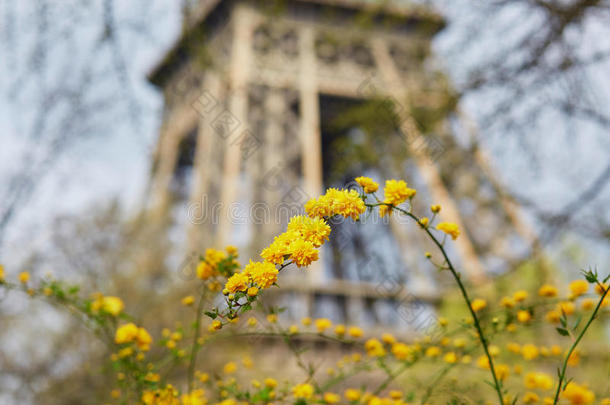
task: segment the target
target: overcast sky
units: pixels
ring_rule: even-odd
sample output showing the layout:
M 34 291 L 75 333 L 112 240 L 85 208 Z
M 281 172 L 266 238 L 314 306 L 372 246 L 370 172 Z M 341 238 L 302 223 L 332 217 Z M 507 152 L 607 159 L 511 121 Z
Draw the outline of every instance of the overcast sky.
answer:
M 148 176 L 151 148 L 156 140 L 161 104 L 159 93 L 146 80 L 145 76 L 171 45 L 179 33 L 180 19 L 179 2 L 170 0 L 140 1 L 119 2 L 115 11 L 120 32 L 120 51 L 127 62 L 131 99 L 119 98 L 116 108 L 124 112 L 135 105 L 137 109 L 137 121 L 115 112 L 106 118 L 101 132 L 73 144 L 51 169 L 11 228 L 2 254 L 4 263 L 18 263 L 28 251 L 23 246 L 33 247 L 46 241 L 49 221 L 58 214 L 80 212 L 114 197 L 119 198 L 131 210 L 138 208 Z M 556 125 L 558 118 L 549 113 L 533 131 L 526 147 L 534 149 L 539 160 L 535 166 L 522 150 L 523 145 L 510 136 L 489 136 L 486 144 L 500 175 L 513 190 L 540 202 L 551 210 L 560 208 L 610 161 L 610 139 L 606 134 L 580 123 L 568 128 Z M 33 45 L 36 30 L 32 28 L 36 10 L 33 1 L 15 2 L 15 14 L 8 13 L 8 2 L 0 5 L 3 18 L 3 41 L 13 46 L 0 47 L 0 182 L 6 191 L 7 180 L 24 162 L 33 141 L 30 135 L 32 108 L 43 88 L 52 87 L 57 75 L 49 74 L 39 83 L 24 82 L 16 86 L 17 72 L 25 71 L 29 63 L 28 53 Z M 505 41 L 518 35 L 513 27 L 503 26 L 503 22 L 510 23 L 512 14 L 520 12 L 518 8 L 492 20 L 482 17 L 477 8 L 467 6 L 468 1 L 441 1 L 450 24 L 437 38 L 435 46 L 440 62 L 458 86 L 465 80 L 465 74 L 476 62 L 496 52 L 498 37 Z M 58 47 L 48 46 L 54 51 L 47 56 L 47 62 L 60 68 L 67 58 L 74 64 L 85 63 L 90 56 L 86 51 L 99 34 L 99 23 L 86 24 L 88 16 L 79 16 L 82 26 L 76 40 Z M 482 29 L 477 45 L 462 53 L 455 53 L 455 44 L 474 23 Z M 590 94 L 601 102 L 608 101 L 607 67 L 592 72 L 596 80 Z M 484 112 L 487 98 L 496 96 L 492 93 L 476 95 L 463 100 L 464 107 L 475 119 Z M 586 29 L 585 38 L 608 38 L 609 29 L 591 24 Z M 101 52 L 98 56 L 100 75 L 108 66 L 109 54 Z M 145 36 L 140 33 L 139 23 L 154 27 Z M 583 53 L 596 46 L 592 43 L 582 43 Z M 529 16 L 525 24 L 537 24 L 536 16 Z M 100 83 L 99 92 L 107 91 L 106 83 Z M 605 195 L 607 202 L 609 194 L 607 189 Z M 144 15 L 141 4 L 146 6 Z

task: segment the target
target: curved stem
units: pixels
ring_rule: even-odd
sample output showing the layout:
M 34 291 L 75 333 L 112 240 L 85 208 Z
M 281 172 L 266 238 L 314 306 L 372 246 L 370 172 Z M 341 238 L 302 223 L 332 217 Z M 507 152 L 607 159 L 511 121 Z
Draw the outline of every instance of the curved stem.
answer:
M 596 307 L 584 328 L 582 330 L 570 348 L 564 360 L 562 368 L 559 375 L 559 379 L 557 388 L 554 399 L 553 405 L 557 404 L 561 390 L 561 387 L 565 378 L 568 363 L 570 358 L 576 347 L 582 339 L 585 333 L 595 318 L 606 296 L 610 290 L 610 288 L 604 288 L 604 292 L 599 301 Z
M 416 221 L 422 227 L 429 237 L 441 252 L 448 266 L 449 270 L 453 276 L 467 305 L 477 331 L 479 339 L 482 345 L 489 364 L 494 383 L 494 387 L 501 405 L 505 404 L 504 403 L 501 384 L 497 377 L 492 357 L 489 351 L 487 341 L 476 312 L 472 309 L 471 300 L 463 283 L 459 274 L 456 270 L 453 264 L 449 258 L 442 244 L 430 231 L 428 227 L 422 225 L 418 217 L 410 212 L 400 208 L 392 206 L 392 209 L 396 210 L 406 215 Z M 380 205 L 390 205 L 388 204 L 380 203 L 378 204 L 368 204 L 366 205 L 372 207 Z

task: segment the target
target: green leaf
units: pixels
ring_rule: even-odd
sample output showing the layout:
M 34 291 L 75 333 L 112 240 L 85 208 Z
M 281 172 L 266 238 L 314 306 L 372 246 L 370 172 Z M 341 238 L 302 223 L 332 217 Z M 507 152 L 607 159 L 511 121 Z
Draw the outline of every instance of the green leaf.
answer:
M 557 327 L 556 329 L 559 334 L 563 336 L 569 336 L 569 334 L 568 330 L 565 330 L 567 329 Z
M 212 319 L 216 319 L 217 318 L 217 314 L 209 311 L 206 311 L 205 314 L 206 315 Z

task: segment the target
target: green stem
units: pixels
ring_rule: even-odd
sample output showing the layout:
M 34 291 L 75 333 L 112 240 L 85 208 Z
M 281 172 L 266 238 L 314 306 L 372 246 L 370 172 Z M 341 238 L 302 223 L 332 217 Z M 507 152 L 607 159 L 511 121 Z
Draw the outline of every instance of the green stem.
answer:
M 584 328 L 582 330 L 570 348 L 564 360 L 562 368 L 560 372 L 558 384 L 554 399 L 553 405 L 556 405 L 559 399 L 562 384 L 566 374 L 568 362 L 572 354 L 583 337 L 585 333 L 595 318 L 606 296 L 610 290 L 610 288 L 605 288 L 604 292 L 599 301 L 596 307 Z
M 423 226 L 418 218 L 410 212 L 397 207 L 391 207 L 394 209 L 406 215 L 416 221 L 425 231 L 433 242 L 441 252 L 457 284 L 466 303 L 474 323 L 474 325 L 478 333 L 478 336 L 490 365 L 490 369 L 494 382 L 494 387 L 501 405 L 505 404 L 504 403 L 501 384 L 497 377 L 492 357 L 489 351 L 488 344 L 479 320 L 475 312 L 472 308 L 470 298 L 460 276 L 448 256 L 443 246 L 438 240 L 430 231 L 428 226 Z M 390 205 L 388 204 L 378 203 L 380 204 L 367 204 L 367 206 Z

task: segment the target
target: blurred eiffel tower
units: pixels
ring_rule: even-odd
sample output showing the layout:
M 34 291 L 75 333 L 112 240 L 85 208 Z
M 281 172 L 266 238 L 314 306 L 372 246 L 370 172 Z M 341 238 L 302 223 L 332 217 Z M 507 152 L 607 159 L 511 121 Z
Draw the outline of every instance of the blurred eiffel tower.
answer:
M 396 3 L 347 0 L 222 1 L 206 0 L 193 3 L 185 17 L 183 34 L 148 79 L 163 91 L 165 105 L 159 139 L 154 155 L 149 202 L 150 216 L 170 227 L 173 242 L 182 255 L 230 243 L 240 246 L 244 258 L 255 257 L 285 226 L 290 216 L 303 211 L 301 205 L 330 186 L 345 186 L 346 181 L 364 173 L 377 179 L 404 178 L 419 191 L 415 201 L 417 212 L 425 212 L 430 203 L 442 204 L 441 218 L 458 223 L 464 234 L 449 246 L 470 281 L 482 282 L 494 272 L 501 272 L 528 250 L 534 238 L 513 204 L 502 196 L 500 185 L 475 141 L 472 125 L 459 132 L 449 125 L 451 118 L 459 117 L 456 98 L 445 76 L 435 68 L 430 48 L 433 36 L 444 27 L 444 20 L 430 8 Z M 333 240 L 322 250 L 322 260 L 307 270 L 286 272 L 271 301 L 289 308 L 284 317 L 327 316 L 338 322 L 376 325 L 410 331 L 421 328 L 422 317 L 429 318 L 446 282 L 422 256 L 431 247 L 416 226 L 368 215 L 361 224 L 333 223 Z

